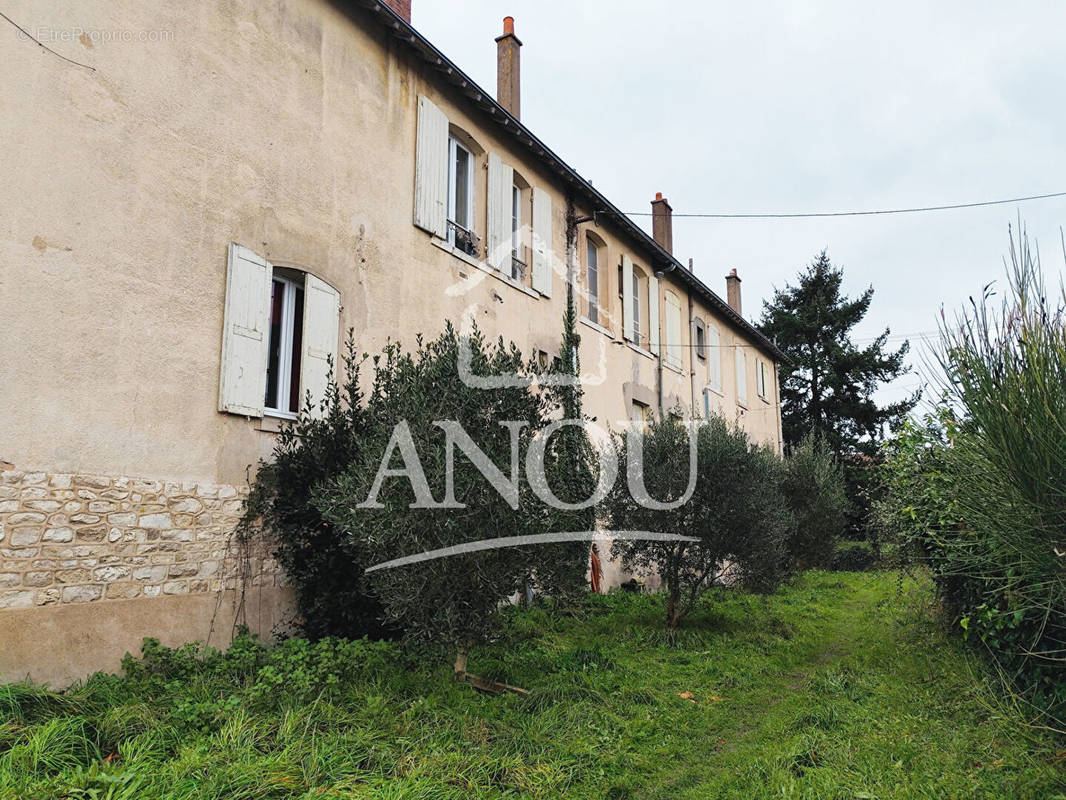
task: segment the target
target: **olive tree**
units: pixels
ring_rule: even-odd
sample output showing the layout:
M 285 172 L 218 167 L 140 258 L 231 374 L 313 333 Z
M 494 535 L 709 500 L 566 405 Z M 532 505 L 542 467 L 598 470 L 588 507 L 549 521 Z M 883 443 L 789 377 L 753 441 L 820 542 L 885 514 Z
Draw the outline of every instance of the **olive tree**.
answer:
M 657 570 L 666 588 L 665 623 L 670 631 L 678 628 L 706 590 L 720 580 L 754 591 L 771 591 L 784 578 L 784 544 L 794 522 L 780 491 L 782 464 L 774 452 L 750 442 L 746 434 L 719 417 L 700 424 L 681 422 L 674 414 L 651 423 L 643 433 L 634 430 L 617 444 L 628 473 L 642 474 L 643 484 L 654 503 L 642 502 L 638 486 L 620 480 L 602 504 L 603 516 L 612 528 L 674 534 L 692 538 L 691 542 L 617 538 L 611 550 L 629 571 Z M 679 502 L 690 490 L 690 435 L 695 436 L 695 482 L 687 501 Z

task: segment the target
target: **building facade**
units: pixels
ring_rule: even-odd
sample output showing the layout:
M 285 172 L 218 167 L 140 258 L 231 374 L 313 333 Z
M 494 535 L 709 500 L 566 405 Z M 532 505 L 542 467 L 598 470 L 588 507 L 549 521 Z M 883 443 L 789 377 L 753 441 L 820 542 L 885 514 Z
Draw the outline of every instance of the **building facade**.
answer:
M 685 415 L 723 414 L 772 447 L 781 445 L 776 348 L 743 320 L 735 273 L 722 300 L 672 254 L 670 205 L 656 198 L 651 236 L 634 224 L 520 123 L 519 46 L 510 22 L 496 43 L 500 57 L 498 99 L 476 85 L 411 27 L 404 3 L 222 0 L 200 4 L 89 0 L 72 20 L 67 3 L 16 0 L 9 14 L 61 57 L 14 33 L 4 38 L 3 203 L 0 207 L 0 468 L 0 678 L 66 682 L 94 669 L 111 669 L 146 636 L 225 644 L 237 614 L 265 634 L 286 617 L 286 589 L 266 553 L 255 559 L 251 590 L 236 609 L 230 537 L 252 472 L 305 391 L 320 395 L 344 332 L 353 329 L 359 348 L 374 353 L 388 340 L 438 335 L 448 320 L 503 337 L 547 362 L 558 353 L 568 278 L 578 287 L 586 411 L 608 424 L 678 409 Z

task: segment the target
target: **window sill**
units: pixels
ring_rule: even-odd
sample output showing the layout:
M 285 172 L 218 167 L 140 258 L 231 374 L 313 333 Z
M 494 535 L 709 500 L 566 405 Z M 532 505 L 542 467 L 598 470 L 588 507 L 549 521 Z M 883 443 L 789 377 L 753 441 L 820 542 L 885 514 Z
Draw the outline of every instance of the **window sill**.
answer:
M 535 291 L 525 286 L 514 279 L 489 266 L 459 249 L 446 241 L 435 236 L 430 240 L 433 245 L 457 258 L 468 265 L 535 299 L 542 297 L 541 293 Z
M 655 356 L 651 353 L 638 345 L 634 344 L 630 341 L 626 341 L 626 344 L 629 349 L 649 359 L 655 360 Z
M 741 409 L 748 410 L 748 405 L 747 401 L 743 401 L 738 398 L 737 402 L 737 406 L 741 408 Z
M 704 386 L 705 390 L 724 398 L 725 396 L 724 391 L 709 384 Z
M 589 319 L 586 317 L 582 316 L 578 319 L 581 323 L 595 330 L 613 340 L 615 338 L 613 333 L 608 329 Z
M 760 396 L 760 399 L 767 405 L 772 405 L 771 401 L 766 397 L 764 396 Z
M 664 360 L 663 363 L 663 367 L 679 375 L 684 375 L 683 371 L 680 366 L 668 361 Z
M 259 431 L 273 433 L 280 433 L 283 426 L 297 419 L 297 415 L 280 412 L 265 410 L 262 417 L 254 418 L 255 422 L 255 429 Z

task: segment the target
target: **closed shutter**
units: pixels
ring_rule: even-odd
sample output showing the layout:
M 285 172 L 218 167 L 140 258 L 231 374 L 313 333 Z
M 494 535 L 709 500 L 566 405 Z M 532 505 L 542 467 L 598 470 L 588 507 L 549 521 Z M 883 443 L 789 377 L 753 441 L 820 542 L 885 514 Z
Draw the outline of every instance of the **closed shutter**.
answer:
M 634 341 L 634 330 L 633 307 L 634 300 L 633 289 L 633 265 L 631 260 L 628 256 L 622 255 L 622 304 L 623 332 L 624 338 L 630 341 Z
M 708 382 L 710 387 L 718 392 L 722 392 L 722 351 L 719 331 L 715 325 L 707 325 L 707 352 L 709 368 Z
M 746 361 L 744 350 L 742 346 L 735 346 L 736 369 L 737 395 L 738 401 L 746 405 L 748 397 L 747 392 Z
M 513 168 L 504 164 L 498 155 L 490 152 L 488 162 L 487 248 L 487 263 L 493 268 L 511 274 L 510 262 L 512 249 Z
M 547 297 L 551 297 L 552 291 L 552 212 L 550 194 L 539 188 L 533 188 L 532 193 L 532 288 Z
M 310 391 L 314 417 L 320 414 L 319 404 L 325 396 L 330 381 L 337 368 L 340 302 L 339 293 L 332 286 L 308 273 L 305 278 L 303 327 L 302 332 L 300 386 L 300 407 L 302 411 L 306 394 Z
M 668 292 L 666 296 L 666 361 L 676 367 L 680 367 L 682 362 L 681 351 L 681 315 L 680 302 L 675 294 Z
M 442 238 L 447 236 L 446 220 L 448 179 L 448 120 L 445 114 L 423 95 L 419 95 L 418 102 L 417 140 L 415 180 L 414 225 Z
M 648 321 L 648 346 L 650 351 L 657 356 L 661 355 L 660 330 L 660 305 L 659 282 L 654 275 L 648 278 L 649 298 Z
M 236 244 L 229 244 L 220 381 L 220 411 L 262 417 L 265 397 L 272 271 L 271 265 L 253 252 Z
M 760 360 L 757 363 L 757 393 L 762 398 L 766 398 L 765 363 Z

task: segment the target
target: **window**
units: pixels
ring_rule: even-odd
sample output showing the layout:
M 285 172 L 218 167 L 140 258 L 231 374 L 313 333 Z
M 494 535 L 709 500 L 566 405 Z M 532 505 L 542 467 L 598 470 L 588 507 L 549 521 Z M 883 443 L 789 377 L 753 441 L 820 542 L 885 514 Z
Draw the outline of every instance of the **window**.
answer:
M 285 415 L 298 413 L 301 401 L 299 381 L 301 364 L 304 296 L 303 283 L 285 275 L 275 268 L 272 283 L 270 330 L 264 409 Z
M 473 222 L 473 170 L 474 158 L 469 150 L 453 136 L 448 139 L 449 149 L 448 174 L 448 241 L 468 254 L 477 256 L 476 238 L 472 232 Z
M 723 392 L 722 367 L 722 347 L 718 328 L 713 324 L 706 328 L 708 368 L 708 384 L 709 388 L 719 393 Z
M 511 223 L 511 277 L 516 280 L 522 280 L 525 272 L 525 263 L 523 258 L 522 237 L 522 188 L 516 184 L 512 186 L 511 199 L 512 210 Z
M 748 397 L 747 392 L 746 361 L 744 346 L 738 345 L 735 348 L 736 370 L 737 396 L 738 403 L 746 406 Z
M 757 363 L 757 395 L 764 400 L 767 399 L 766 376 L 766 363 L 760 359 Z
M 219 398 L 219 410 L 258 418 L 266 414 L 291 417 L 299 412 L 305 395 L 309 393 L 315 406 L 324 398 L 338 350 L 340 302 L 339 294 L 334 288 L 312 274 L 275 266 L 246 248 L 231 243 L 227 270 Z
M 594 323 L 599 323 L 599 286 L 600 282 L 599 269 L 599 256 L 600 246 L 590 235 L 586 235 L 586 282 L 587 304 L 587 318 Z
M 635 399 L 632 404 L 631 415 L 631 421 L 639 423 L 643 426 L 647 426 L 653 419 L 652 411 L 650 406 Z
M 701 319 L 694 319 L 694 326 L 695 352 L 698 359 L 705 361 L 707 360 L 706 343 L 706 332 L 704 324 Z

